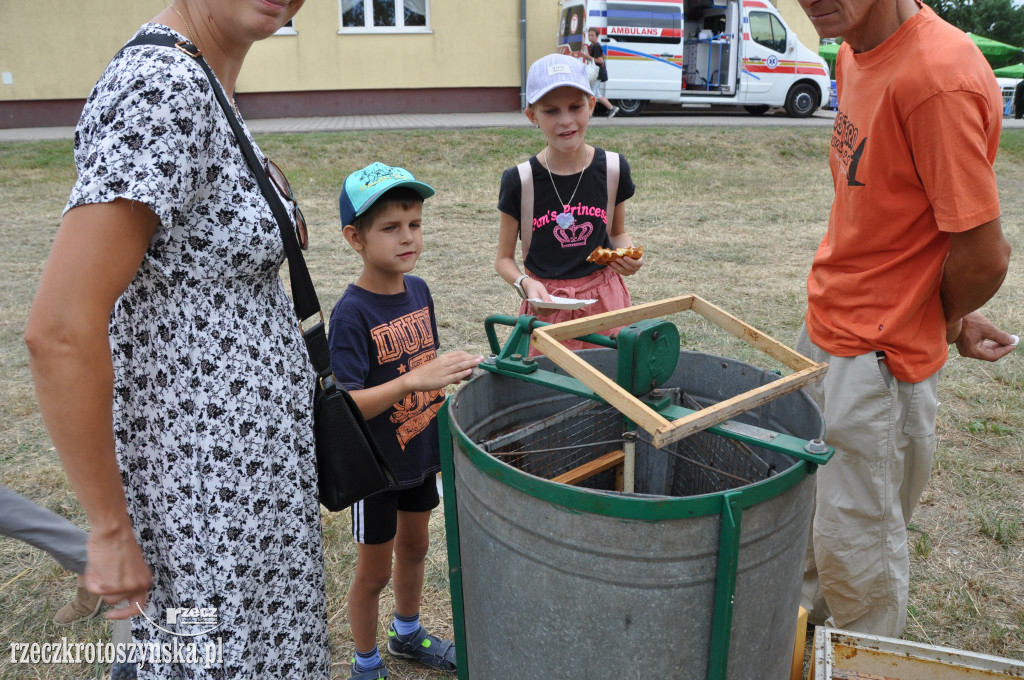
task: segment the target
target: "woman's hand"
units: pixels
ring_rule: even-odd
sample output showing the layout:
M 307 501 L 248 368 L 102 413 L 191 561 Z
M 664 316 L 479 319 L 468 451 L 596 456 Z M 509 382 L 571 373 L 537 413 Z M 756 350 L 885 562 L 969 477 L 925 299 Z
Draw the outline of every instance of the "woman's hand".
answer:
M 144 610 L 153 573 L 146 563 L 129 525 L 125 525 L 111 532 L 92 532 L 88 542 L 88 562 L 85 574 L 85 586 L 91 592 L 100 596 L 108 603 L 116 607 L 105 615 L 111 619 L 126 619 Z M 128 606 L 116 606 L 126 602 Z

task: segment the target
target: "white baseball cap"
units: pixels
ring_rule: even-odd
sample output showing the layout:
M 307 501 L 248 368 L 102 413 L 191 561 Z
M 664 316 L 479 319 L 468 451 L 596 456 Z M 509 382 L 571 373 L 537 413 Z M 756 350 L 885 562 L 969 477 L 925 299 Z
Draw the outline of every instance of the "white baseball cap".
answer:
M 583 63 L 575 58 L 561 54 L 549 54 L 539 59 L 532 64 L 527 77 L 526 94 L 527 105 L 532 105 L 549 92 L 557 88 L 565 86 L 576 88 L 590 96 L 594 96 Z

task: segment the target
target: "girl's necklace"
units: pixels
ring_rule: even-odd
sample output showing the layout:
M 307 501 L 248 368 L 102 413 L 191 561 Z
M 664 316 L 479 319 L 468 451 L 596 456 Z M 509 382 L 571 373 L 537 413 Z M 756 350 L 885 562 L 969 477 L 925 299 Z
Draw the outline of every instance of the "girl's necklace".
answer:
M 556 217 L 556 223 L 563 230 L 575 225 L 575 217 L 570 213 L 571 204 L 579 187 L 586 168 L 586 151 L 585 154 L 583 168 L 581 169 L 579 178 L 568 203 L 562 201 L 551 172 L 547 154 L 548 148 L 546 147 L 544 151 L 544 165 L 547 170 L 551 182 L 559 202 L 563 207 L 563 212 Z

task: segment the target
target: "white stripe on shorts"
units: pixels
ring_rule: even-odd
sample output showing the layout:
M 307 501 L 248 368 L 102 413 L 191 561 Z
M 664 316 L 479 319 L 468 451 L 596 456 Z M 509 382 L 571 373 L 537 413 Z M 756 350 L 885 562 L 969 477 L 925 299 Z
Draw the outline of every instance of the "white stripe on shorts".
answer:
M 358 544 L 363 544 L 365 539 L 365 500 L 361 500 L 351 506 L 352 512 L 352 529 L 354 537 Z

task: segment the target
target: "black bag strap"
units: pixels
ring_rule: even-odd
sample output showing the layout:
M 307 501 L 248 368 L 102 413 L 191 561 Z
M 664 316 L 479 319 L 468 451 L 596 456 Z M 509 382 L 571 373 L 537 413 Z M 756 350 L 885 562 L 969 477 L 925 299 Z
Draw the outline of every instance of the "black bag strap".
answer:
M 254 176 L 278 223 L 289 266 L 289 273 L 294 307 L 311 362 L 324 387 L 329 382 L 333 382 L 324 316 L 290 219 L 281 200 L 239 122 L 232 106 L 210 67 L 197 47 L 187 41 L 181 41 L 170 35 L 150 33 L 138 36 L 126 44 L 122 49 L 140 45 L 153 45 L 175 48 L 192 58 L 201 66 L 210 81 L 212 89 L 226 116 L 238 143 Z M 303 328 L 303 322 L 319 316 L 318 322 Z

